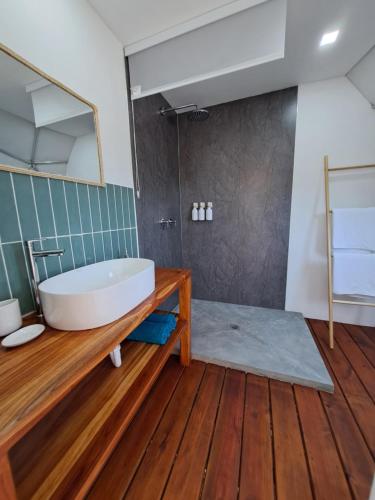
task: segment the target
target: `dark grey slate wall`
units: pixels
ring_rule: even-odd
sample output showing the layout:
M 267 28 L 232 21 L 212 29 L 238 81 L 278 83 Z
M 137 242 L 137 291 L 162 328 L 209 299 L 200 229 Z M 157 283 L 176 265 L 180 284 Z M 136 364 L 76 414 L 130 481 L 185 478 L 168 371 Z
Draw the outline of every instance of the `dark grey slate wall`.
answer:
M 175 114 L 168 117 L 163 117 L 157 112 L 161 106 L 170 106 L 160 94 L 134 101 L 134 111 L 140 186 L 140 200 L 136 198 L 136 202 L 140 256 L 154 260 L 156 265 L 162 267 L 182 267 L 181 244 L 180 205 L 177 119 Z M 162 217 L 166 218 L 170 217 L 177 220 L 177 226 L 163 231 L 158 223 Z M 175 304 L 175 300 L 167 302 L 167 308 Z
M 195 298 L 283 309 L 285 304 L 285 294 L 294 149 L 297 95 L 297 87 L 210 107 L 210 118 L 204 122 L 194 123 L 180 115 L 179 122 L 183 266 L 193 269 L 193 294 Z M 190 219 L 192 201 L 212 201 L 214 205 L 214 222 L 193 223 Z

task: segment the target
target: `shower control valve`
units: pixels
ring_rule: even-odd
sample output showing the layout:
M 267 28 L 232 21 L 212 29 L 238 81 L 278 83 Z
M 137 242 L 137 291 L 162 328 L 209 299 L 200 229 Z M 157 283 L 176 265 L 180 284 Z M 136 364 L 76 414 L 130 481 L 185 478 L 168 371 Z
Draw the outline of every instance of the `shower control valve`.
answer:
M 176 219 L 170 218 L 161 218 L 158 222 L 163 230 L 170 228 L 172 226 L 176 226 L 177 224 L 177 223 Z
M 158 222 L 160 225 L 162 230 L 164 230 L 168 228 L 169 224 L 168 219 L 164 218 L 161 218 Z

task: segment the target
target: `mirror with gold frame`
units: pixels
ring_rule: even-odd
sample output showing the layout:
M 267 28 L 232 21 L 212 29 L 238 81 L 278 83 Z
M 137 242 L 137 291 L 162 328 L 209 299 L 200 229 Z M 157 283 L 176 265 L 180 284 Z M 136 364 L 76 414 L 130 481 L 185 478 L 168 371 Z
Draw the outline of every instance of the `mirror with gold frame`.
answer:
M 97 185 L 104 185 L 97 110 L 95 106 L 56 80 L 35 67 L 6 47 L 0 44 L 0 169 L 25 174 L 62 179 Z

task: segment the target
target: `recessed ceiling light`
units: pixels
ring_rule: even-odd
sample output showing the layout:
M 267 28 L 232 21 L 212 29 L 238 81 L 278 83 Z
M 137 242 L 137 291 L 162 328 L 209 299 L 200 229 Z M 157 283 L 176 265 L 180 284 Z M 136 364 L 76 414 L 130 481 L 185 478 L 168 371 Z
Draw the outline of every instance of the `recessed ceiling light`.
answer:
M 336 31 L 325 33 L 322 37 L 320 44 L 320 46 L 322 46 L 334 43 L 336 40 L 338 36 L 339 32 L 339 30 L 336 30 Z

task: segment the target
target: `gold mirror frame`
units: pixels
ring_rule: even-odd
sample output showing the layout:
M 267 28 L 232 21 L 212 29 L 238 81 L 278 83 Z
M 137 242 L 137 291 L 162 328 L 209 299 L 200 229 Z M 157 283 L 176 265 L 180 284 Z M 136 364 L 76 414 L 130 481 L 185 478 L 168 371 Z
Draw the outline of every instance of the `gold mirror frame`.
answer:
M 70 177 L 58 174 L 44 173 L 46 172 L 27 171 L 20 167 L 16 167 L 0 163 L 0 170 L 34 176 L 50 178 L 91 185 L 100 186 L 105 186 L 103 170 L 102 152 L 101 145 L 99 128 L 98 111 L 96 105 L 95 105 L 82 97 L 74 91 L 32 64 L 1 43 L 0 44 L 0 51 L 11 57 L 38 74 L 43 78 L 60 88 L 92 109 L 94 118 L 99 168 L 99 182 Z

